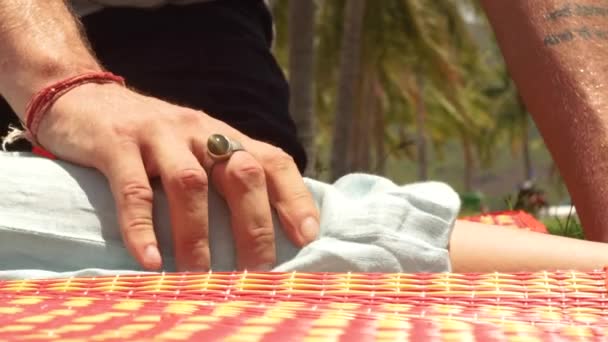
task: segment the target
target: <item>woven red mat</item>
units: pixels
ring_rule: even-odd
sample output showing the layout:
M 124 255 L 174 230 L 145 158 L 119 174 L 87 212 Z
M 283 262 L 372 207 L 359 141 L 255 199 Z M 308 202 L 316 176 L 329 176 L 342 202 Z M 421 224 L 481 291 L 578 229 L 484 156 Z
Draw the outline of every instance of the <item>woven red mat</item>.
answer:
M 70 341 L 133 340 L 248 341 L 383 341 L 406 340 L 424 341 L 443 340 L 466 341 L 470 340 L 489 341 L 497 340 L 532 341 L 608 340 L 608 303 L 605 271 L 591 272 L 553 272 L 506 274 L 383 274 L 240 273 L 172 274 L 0 282 L 0 340 L 55 340 Z
M 553 341 L 608 340 L 608 305 L 605 271 L 589 272 L 550 272 L 507 274 L 452 274 L 250 273 L 167 274 L 0 282 L 0 341 L 44 341 L 51 340 L 74 341 L 178 340 L 201 341 L 376 341 L 412 340 L 417 341 L 451 340 L 458 341 L 476 340 Z M 472 221 L 533 230 L 546 233 L 546 227 L 525 212 L 501 212 L 465 218 Z
M 465 217 L 461 218 L 461 219 L 475 222 L 516 228 L 525 229 L 541 233 L 549 234 L 546 226 L 531 215 L 523 211 L 502 211 Z

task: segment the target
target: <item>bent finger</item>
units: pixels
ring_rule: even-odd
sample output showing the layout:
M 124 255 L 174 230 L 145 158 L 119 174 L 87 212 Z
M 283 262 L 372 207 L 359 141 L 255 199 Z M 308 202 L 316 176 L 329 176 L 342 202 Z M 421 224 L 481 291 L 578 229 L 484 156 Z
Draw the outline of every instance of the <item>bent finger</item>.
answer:
M 135 142 L 128 141 L 120 145 L 120 153 L 114 153 L 106 159 L 102 171 L 108 180 L 116 203 L 119 223 L 124 242 L 131 253 L 146 270 L 159 270 L 162 266 L 162 260 L 158 248 L 153 225 L 153 192 L 146 173 L 139 148 Z
M 266 175 L 271 204 L 276 210 L 283 227 L 292 242 L 299 246 L 305 245 L 316 239 L 319 233 L 319 221 L 320 215 L 313 198 L 304 181 L 292 157 L 280 149 L 269 145 L 265 146 L 259 149 L 261 153 L 255 157 L 260 160 Z
M 157 143 L 151 149 L 151 154 L 154 158 L 168 199 L 175 251 L 176 267 L 181 271 L 205 271 L 210 269 L 210 259 L 208 225 L 208 180 L 207 175 L 188 145 Z M 157 139 L 154 141 L 163 142 L 167 140 Z
M 264 172 L 260 164 L 247 152 L 240 151 L 233 154 L 228 161 L 218 163 L 213 167 L 211 176 L 220 194 L 225 198 L 231 213 L 231 225 L 236 245 L 237 267 L 243 269 L 266 271 L 270 270 L 276 263 L 275 237 L 273 227 L 271 209 L 267 192 Z

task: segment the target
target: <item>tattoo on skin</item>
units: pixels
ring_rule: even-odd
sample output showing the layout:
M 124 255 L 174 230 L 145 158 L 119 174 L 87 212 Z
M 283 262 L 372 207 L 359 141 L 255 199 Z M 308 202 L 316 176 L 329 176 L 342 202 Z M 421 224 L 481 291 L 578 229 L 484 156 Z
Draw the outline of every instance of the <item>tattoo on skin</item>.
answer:
M 579 27 L 568 28 L 561 31 L 554 32 L 545 36 L 543 40 L 545 46 L 554 46 L 575 41 L 588 41 L 592 40 L 599 41 L 608 41 L 608 30 L 583 26 Z M 559 8 L 548 13 L 544 16 L 547 20 L 555 22 L 559 21 L 564 18 L 571 18 L 575 17 L 580 18 L 608 18 L 608 6 L 571 3 L 567 3 Z
M 600 29 L 593 29 L 586 27 L 581 27 L 579 28 L 569 29 L 559 32 L 547 35 L 544 39 L 544 44 L 547 46 L 553 46 L 577 40 L 584 40 L 608 41 L 608 30 Z
M 556 21 L 562 18 L 571 17 L 608 17 L 608 6 L 602 6 L 582 4 L 574 4 L 568 3 L 558 9 L 550 12 L 544 17 L 547 19 L 552 21 Z

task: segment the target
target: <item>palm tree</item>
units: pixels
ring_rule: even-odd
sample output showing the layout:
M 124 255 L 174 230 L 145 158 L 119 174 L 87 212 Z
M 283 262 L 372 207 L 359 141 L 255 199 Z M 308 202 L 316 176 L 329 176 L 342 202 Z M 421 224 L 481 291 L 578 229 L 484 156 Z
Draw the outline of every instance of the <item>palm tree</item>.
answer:
M 478 132 L 490 122 L 487 112 L 480 107 L 483 103 L 479 89 L 475 84 L 477 79 L 485 74 L 479 67 L 479 55 L 477 47 L 469 33 L 460 6 L 464 3 L 448 0 L 440 1 L 406 0 L 402 13 L 407 14 L 407 20 L 400 21 L 410 23 L 403 29 L 413 49 L 405 51 L 412 56 L 403 68 L 404 72 L 414 76 L 405 78 L 407 83 L 403 85 L 415 107 L 418 172 L 418 179 L 425 180 L 428 176 L 428 139 L 433 140 L 435 147 L 439 146 L 437 138 L 444 140 L 456 136 L 462 143 L 465 166 L 465 189 L 471 187 L 474 164 L 473 147 L 480 141 Z M 428 132 L 438 129 L 442 130 L 440 134 Z M 427 114 L 432 111 L 432 115 Z
M 423 181 L 428 180 L 428 161 L 429 163 L 427 144 L 427 130 L 426 126 L 427 120 L 427 110 L 425 97 L 425 77 L 420 73 L 416 73 L 416 86 L 415 99 L 416 115 L 415 113 L 416 121 L 416 141 L 417 151 L 418 173 L 418 180 Z
M 534 172 L 530 149 L 530 141 L 529 137 L 530 131 L 531 118 L 527 111 L 523 102 L 511 80 L 505 77 L 506 86 L 502 89 L 493 91 L 497 92 L 495 104 L 496 117 L 491 134 L 488 140 L 488 144 L 497 145 L 504 141 L 510 145 L 512 155 L 520 155 L 522 163 L 522 175 L 523 181 L 534 179 Z
M 487 150 L 482 152 L 484 155 L 493 150 L 495 146 L 506 143 L 511 147 L 511 152 L 513 156 L 519 155 L 522 159 L 522 181 L 532 180 L 534 176 L 534 167 L 532 161 L 530 150 L 530 141 L 529 137 L 531 128 L 532 120 L 515 86 L 508 73 L 504 63 L 496 63 L 494 75 L 495 79 L 485 91 L 492 104 L 491 109 L 495 114 L 492 128 L 487 131 L 484 144 Z M 502 61 L 502 59 L 499 48 L 494 40 L 488 40 L 486 45 L 490 57 L 494 60 Z
M 355 107 L 355 97 L 360 74 L 363 23 L 365 11 L 366 0 L 348 0 L 345 6 L 344 25 L 342 34 L 338 90 L 336 104 L 336 112 L 334 120 L 334 130 L 332 142 L 331 167 L 331 178 L 334 180 L 347 173 L 349 160 L 347 155 L 348 147 L 351 143 L 351 135 L 350 124 L 353 120 L 353 110 Z
M 524 176 L 524 180 L 532 180 L 534 177 L 533 167 L 532 162 L 530 150 L 530 141 L 529 137 L 530 133 L 530 122 L 531 118 L 527 111 L 524 103 L 522 98 L 518 94 L 517 98 L 519 119 L 520 125 L 520 129 L 522 138 L 521 145 L 521 153 L 523 165 Z
M 387 157 L 397 155 L 418 158 L 419 178 L 424 179 L 428 177 L 429 148 L 433 147 L 439 152 L 447 139 L 459 139 L 463 146 L 463 157 L 466 162 L 465 184 L 470 184 L 475 166 L 475 152 L 483 151 L 480 131 L 486 133 L 489 120 L 487 105 L 483 98 L 483 74 L 477 67 L 478 51 L 473 48 L 470 36 L 465 32 L 463 15 L 459 8 L 462 1 L 452 0 L 385 0 L 381 1 L 347 0 L 317 1 L 315 51 L 315 101 L 308 102 L 310 92 L 295 90 L 308 82 L 299 83 L 295 64 L 303 71 L 311 57 L 294 51 L 311 42 L 296 42 L 295 26 L 297 20 L 304 20 L 306 9 L 296 11 L 295 6 L 307 6 L 313 0 L 305 0 L 306 4 L 294 4 L 301 0 L 291 0 L 290 9 L 295 18 L 289 20 L 285 2 L 277 1 L 275 8 L 277 31 L 276 55 L 285 66 L 289 60 L 289 75 L 292 86 L 292 110 L 302 133 L 306 131 L 306 115 L 314 111 L 306 109 L 296 115 L 295 102 L 299 108 L 315 107 L 318 128 L 311 126 L 318 142 L 333 142 L 331 154 L 320 148 L 318 160 L 331 159 L 331 178 L 336 178 L 350 171 L 382 172 Z M 291 40 L 285 33 L 287 25 L 294 28 L 289 30 Z M 300 54 L 307 56 L 297 60 Z M 414 143 L 416 150 L 409 148 Z
M 420 37 L 425 34 L 420 26 L 408 24 L 419 15 L 405 0 L 389 0 L 378 2 L 369 2 L 363 18 L 359 12 L 356 25 L 358 32 L 360 25 L 364 24 L 365 30 L 356 49 L 352 43 L 347 49 L 343 45 L 341 62 L 345 62 L 344 56 L 355 56 L 350 49 L 363 50 L 364 57 L 362 63 L 351 58 L 345 61 L 349 64 L 341 63 L 339 87 L 334 128 L 334 141 L 332 157 L 332 173 L 334 178 L 353 170 L 359 171 L 369 169 L 369 151 L 373 140 L 376 150 L 383 154 L 376 156 L 376 169 L 382 169 L 384 159 L 384 130 L 380 125 L 384 126 L 384 116 L 387 110 L 392 110 L 392 103 L 403 103 L 406 96 L 417 107 L 418 147 L 420 162 L 421 177 L 426 178 L 427 165 L 425 135 L 423 130 L 425 110 L 424 86 L 426 74 L 413 70 L 420 69 L 418 61 L 427 60 L 436 61 L 440 59 L 434 48 Z M 347 2 L 342 39 L 345 44 L 355 33 L 350 26 L 349 8 L 353 9 L 356 4 Z M 420 87 L 397 86 L 401 91 L 394 91 L 395 85 L 401 83 L 402 74 L 416 74 L 416 84 Z M 357 139 L 350 143 L 350 153 L 346 145 L 351 134 L 356 134 Z M 401 114 L 392 117 L 402 119 L 401 125 L 408 121 Z M 351 72 L 343 73 L 345 64 Z M 358 63 L 360 68 L 358 72 L 353 65 Z M 369 139 L 372 132 L 377 137 Z M 330 9 L 329 14 L 338 12 Z M 448 64 L 443 57 L 442 64 Z M 335 26 L 326 25 L 332 30 Z M 336 46 L 329 45 L 330 50 Z M 386 92 L 387 87 L 393 91 Z M 360 6 L 359 11 L 365 10 Z
M 290 112 L 297 126 L 299 138 L 307 152 L 308 164 L 305 175 L 315 177 L 315 163 L 316 159 L 315 136 L 314 95 L 314 49 L 315 5 L 314 0 L 290 0 L 289 5 L 289 17 L 288 22 L 289 38 L 288 42 L 289 60 L 290 104 Z

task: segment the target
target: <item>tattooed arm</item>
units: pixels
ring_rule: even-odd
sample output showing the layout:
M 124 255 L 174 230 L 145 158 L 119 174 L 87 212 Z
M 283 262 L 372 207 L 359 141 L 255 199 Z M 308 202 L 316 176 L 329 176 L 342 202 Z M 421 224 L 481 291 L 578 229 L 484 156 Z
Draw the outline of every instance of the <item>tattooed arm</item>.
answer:
M 527 0 L 481 0 L 494 29 L 509 69 L 528 108 L 532 114 L 565 180 L 589 239 L 608 242 L 608 15 L 608 1 L 590 0 L 569 1 L 559 0 L 532 1 Z

